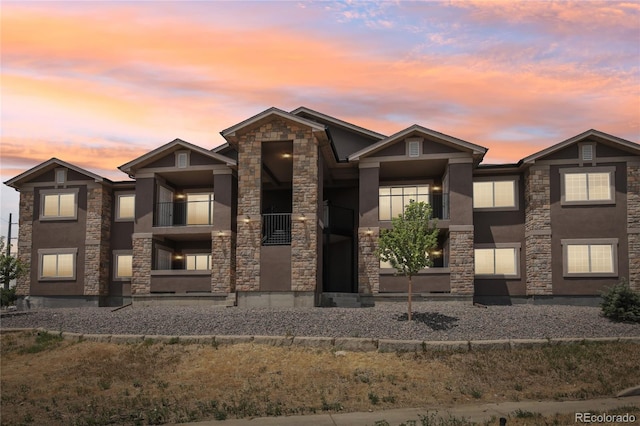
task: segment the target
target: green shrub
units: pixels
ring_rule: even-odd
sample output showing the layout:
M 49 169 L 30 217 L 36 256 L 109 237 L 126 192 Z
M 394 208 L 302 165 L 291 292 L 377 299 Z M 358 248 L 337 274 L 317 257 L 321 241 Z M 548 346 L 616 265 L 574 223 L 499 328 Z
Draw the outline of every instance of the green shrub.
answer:
M 606 290 L 602 295 L 603 301 L 601 305 L 603 315 L 611 320 L 623 322 L 633 322 L 640 323 L 640 293 L 631 288 L 624 278 L 620 283 Z
M 14 305 L 16 300 L 17 300 L 16 291 L 15 287 L 12 287 L 8 289 L 1 288 L 0 291 L 0 305 L 4 307 L 5 306 L 9 306 Z

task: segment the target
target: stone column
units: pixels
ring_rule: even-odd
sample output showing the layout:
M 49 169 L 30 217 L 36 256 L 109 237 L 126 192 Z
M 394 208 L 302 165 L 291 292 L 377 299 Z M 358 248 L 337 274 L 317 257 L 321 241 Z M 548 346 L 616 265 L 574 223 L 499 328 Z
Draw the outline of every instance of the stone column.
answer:
M 379 290 L 379 284 L 380 280 L 379 269 L 380 262 L 377 253 L 379 246 L 379 235 L 380 231 L 379 224 L 379 163 L 359 163 L 359 202 L 358 254 L 358 292 L 362 294 L 377 294 Z
M 377 253 L 379 246 L 379 227 L 359 227 L 358 232 L 358 292 L 361 294 L 375 294 L 379 293 L 379 267 L 380 263 Z
M 550 166 L 532 166 L 525 172 L 525 228 L 526 266 L 526 295 L 552 295 L 551 242 L 551 212 L 550 189 Z
M 211 293 L 231 293 L 235 291 L 236 283 L 236 255 L 235 248 L 236 234 L 230 230 L 222 231 L 212 231 L 212 260 L 211 283 Z
M 103 186 L 87 187 L 87 208 L 84 273 L 84 296 L 108 296 L 109 284 L 109 269 L 111 264 L 109 251 L 110 245 L 111 212 L 112 196 Z
M 627 163 L 627 222 L 628 242 L 629 264 L 629 283 L 631 287 L 640 292 L 640 162 L 630 163 Z
M 291 290 L 308 292 L 315 291 L 318 271 L 318 149 L 317 142 L 311 131 L 307 130 L 303 132 L 296 131 L 296 137 L 293 141 L 293 176 L 291 250 Z
M 238 204 L 236 260 L 236 291 L 258 291 L 260 287 L 260 267 L 261 227 L 261 133 L 251 132 L 241 136 L 238 143 Z
M 33 190 L 24 190 L 20 192 L 19 217 L 18 246 L 17 257 L 28 266 L 27 272 L 16 280 L 16 295 L 21 296 L 28 296 L 30 293 L 31 275 L 31 271 L 38 267 L 37 258 L 33 263 L 32 254 L 32 234 L 34 214 L 34 194 Z
M 451 294 L 466 295 L 473 295 L 474 291 L 474 277 L 475 273 L 474 264 L 474 229 L 473 225 L 450 225 L 449 232 L 449 257 L 450 279 L 450 288 Z
M 151 233 L 134 233 L 132 237 L 133 245 L 133 260 L 132 264 L 133 274 L 131 284 L 131 292 L 132 296 L 146 294 L 150 294 L 152 259 L 153 255 L 152 250 L 153 246 Z

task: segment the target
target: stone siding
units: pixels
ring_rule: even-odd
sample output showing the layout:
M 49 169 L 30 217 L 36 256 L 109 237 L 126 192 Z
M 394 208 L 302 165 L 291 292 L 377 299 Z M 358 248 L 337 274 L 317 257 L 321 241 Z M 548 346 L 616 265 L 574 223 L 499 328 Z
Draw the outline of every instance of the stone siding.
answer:
M 640 291 L 640 163 L 627 163 L 627 228 L 629 232 L 628 237 L 629 269 L 629 282 L 632 287 Z
M 151 235 L 146 234 L 142 235 L 138 235 L 134 234 L 132 238 L 133 242 L 133 266 L 132 264 L 133 274 L 131 284 L 131 295 L 150 294 L 152 259 L 152 247 L 153 247 Z
M 221 233 L 215 230 L 212 234 L 212 260 L 211 283 L 211 289 L 212 293 L 231 293 L 235 291 L 236 251 L 236 234 L 229 231 Z
M 293 141 L 293 185 L 291 251 L 292 255 L 291 264 L 291 291 L 315 291 L 318 271 L 318 228 L 317 224 L 318 206 L 318 148 L 317 143 L 310 130 L 303 130 L 293 126 L 291 130 L 295 132 L 295 137 Z M 304 214 L 304 220 L 298 219 Z
M 292 250 L 292 291 L 314 291 L 316 287 L 317 264 L 318 252 L 316 221 L 318 206 L 318 150 L 317 143 L 310 129 L 304 128 L 280 119 L 275 119 L 240 135 L 238 142 L 238 221 L 236 257 L 236 291 L 260 291 L 260 256 L 262 232 L 261 227 L 261 165 L 262 143 L 273 141 L 293 141 L 293 169 Z M 306 220 L 298 220 L 304 212 Z
M 379 247 L 379 228 L 358 228 L 358 292 L 361 294 L 375 294 L 379 293 L 379 270 L 380 262 L 377 254 Z
M 100 186 L 93 188 L 88 188 L 87 199 L 86 237 L 85 242 L 84 287 L 84 295 L 91 296 L 103 296 L 108 294 L 109 285 L 110 251 L 111 221 L 111 210 L 112 198 L 110 193 L 104 188 Z
M 26 296 L 30 294 L 32 259 L 32 234 L 34 215 L 34 192 L 24 190 L 20 192 L 19 213 L 18 252 L 17 257 L 28 266 L 27 272 L 16 280 L 16 294 L 19 296 Z
M 526 295 L 549 295 L 553 293 L 552 282 L 551 253 L 551 211 L 550 188 L 550 167 L 531 167 L 525 174 L 525 238 L 526 260 Z
M 475 273 L 474 264 L 474 234 L 473 229 L 460 231 L 456 230 L 450 230 L 449 237 L 449 248 L 450 288 L 451 294 L 466 295 L 473 295 L 474 289 L 474 277 Z

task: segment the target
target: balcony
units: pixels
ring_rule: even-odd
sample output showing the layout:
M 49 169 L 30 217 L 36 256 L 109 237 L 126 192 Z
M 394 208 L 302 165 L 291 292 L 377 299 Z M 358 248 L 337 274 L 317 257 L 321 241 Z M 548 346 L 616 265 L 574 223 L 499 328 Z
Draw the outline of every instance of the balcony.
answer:
M 390 221 L 392 217 L 396 217 L 402 213 L 406 204 L 413 200 L 421 202 L 425 202 L 431 206 L 432 210 L 432 215 L 434 219 L 449 220 L 449 193 L 430 193 L 420 194 L 412 193 L 408 195 L 396 194 L 390 190 L 389 193 L 381 194 L 379 200 L 379 220 L 384 221 Z
M 291 213 L 274 213 L 272 214 L 263 214 L 262 233 L 262 246 L 287 245 L 291 245 Z
M 179 200 L 171 202 L 162 202 L 156 204 L 154 219 L 154 226 L 159 227 L 177 227 L 184 226 L 213 225 L 213 199 L 206 200 L 186 201 Z

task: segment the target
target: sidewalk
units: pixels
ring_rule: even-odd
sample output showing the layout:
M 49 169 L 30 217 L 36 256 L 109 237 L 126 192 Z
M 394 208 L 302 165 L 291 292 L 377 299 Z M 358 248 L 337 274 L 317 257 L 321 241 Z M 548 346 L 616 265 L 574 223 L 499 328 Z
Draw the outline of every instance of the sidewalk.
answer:
M 621 398 L 608 398 L 574 401 L 529 401 L 466 405 L 456 406 L 414 408 L 389 410 L 373 412 L 360 412 L 281 417 L 268 417 L 248 419 L 237 419 L 222 421 L 211 421 L 180 424 L 184 426 L 295 426 L 301 425 L 320 426 L 373 426 L 375 422 L 385 420 L 392 426 L 397 426 L 409 420 L 415 420 L 420 425 L 418 414 L 425 415 L 429 412 L 437 411 L 439 416 L 447 418 L 451 416 L 479 423 L 490 420 L 493 415 L 497 418 L 505 417 L 517 410 L 539 413 L 544 416 L 557 414 L 573 414 L 577 412 L 599 412 L 604 413 L 616 408 L 633 406 L 640 409 L 640 395 Z M 635 412 L 637 425 L 640 420 L 640 412 Z

